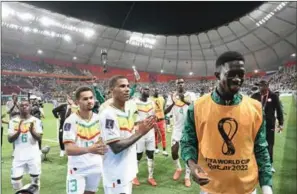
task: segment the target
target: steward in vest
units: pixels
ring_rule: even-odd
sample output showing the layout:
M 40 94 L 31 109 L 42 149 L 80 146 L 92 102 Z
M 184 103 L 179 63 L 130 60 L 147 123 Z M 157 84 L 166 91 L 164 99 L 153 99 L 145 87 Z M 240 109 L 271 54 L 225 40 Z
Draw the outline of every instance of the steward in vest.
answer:
M 197 100 L 189 107 L 181 141 L 181 154 L 184 161 L 189 165 L 194 181 L 201 185 L 201 194 L 252 194 L 256 193 L 256 188 L 259 181 L 263 194 L 272 194 L 272 176 L 270 159 L 267 147 L 265 123 L 261 104 L 257 101 L 239 93 L 240 88 L 244 80 L 245 71 L 244 64 L 244 58 L 240 53 L 229 51 L 220 56 L 216 62 L 216 70 L 215 75 L 219 81 L 218 87 L 211 93 L 203 96 Z

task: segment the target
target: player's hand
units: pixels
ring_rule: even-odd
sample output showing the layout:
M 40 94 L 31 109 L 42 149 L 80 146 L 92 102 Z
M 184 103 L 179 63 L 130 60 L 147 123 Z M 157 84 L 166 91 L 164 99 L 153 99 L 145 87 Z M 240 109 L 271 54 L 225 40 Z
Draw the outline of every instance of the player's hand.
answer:
M 192 177 L 193 180 L 201 186 L 208 184 L 210 180 L 209 179 L 207 176 L 207 172 L 206 174 L 203 169 L 198 165 L 193 162 L 189 161 L 189 167 L 191 171 Z
M 175 93 L 173 93 L 169 96 L 171 96 L 172 104 L 175 104 L 175 100 L 174 99 Z
M 21 120 L 18 127 L 18 132 L 21 132 L 22 125 L 24 120 Z
M 144 120 L 140 122 L 139 123 L 138 128 L 138 132 L 139 132 L 144 135 L 145 134 L 151 130 L 154 126 L 156 122 L 156 116 L 150 116 Z
M 279 134 L 280 133 L 283 131 L 283 125 L 279 125 L 276 130 Z
M 29 131 L 32 132 L 33 132 L 34 128 L 34 123 L 32 121 L 30 124 Z
M 88 147 L 88 153 L 103 155 L 107 152 L 107 146 L 104 144 L 96 143 L 92 145 L 93 146 Z

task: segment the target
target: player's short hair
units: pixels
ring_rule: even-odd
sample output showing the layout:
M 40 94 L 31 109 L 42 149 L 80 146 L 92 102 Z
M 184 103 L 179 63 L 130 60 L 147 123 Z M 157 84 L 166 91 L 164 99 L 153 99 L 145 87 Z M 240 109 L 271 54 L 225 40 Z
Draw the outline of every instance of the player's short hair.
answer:
M 93 91 L 90 87 L 86 86 L 80 86 L 82 87 L 78 87 L 75 92 L 75 99 L 78 100 L 79 100 L 80 96 L 80 95 L 82 92 L 91 91 L 93 94 Z
M 109 85 L 108 83 L 109 87 L 109 89 L 110 89 L 114 88 L 116 84 L 119 79 L 126 79 L 128 78 L 122 75 L 117 75 L 112 77 L 111 77 L 109 81 Z
M 17 93 L 12 93 L 11 96 L 14 97 L 12 96 L 17 96 Z
M 216 68 L 218 68 L 223 65 L 227 62 L 237 61 L 241 61 L 245 62 L 245 60 L 242 54 L 238 52 L 234 51 L 228 51 L 220 55 L 216 61 Z

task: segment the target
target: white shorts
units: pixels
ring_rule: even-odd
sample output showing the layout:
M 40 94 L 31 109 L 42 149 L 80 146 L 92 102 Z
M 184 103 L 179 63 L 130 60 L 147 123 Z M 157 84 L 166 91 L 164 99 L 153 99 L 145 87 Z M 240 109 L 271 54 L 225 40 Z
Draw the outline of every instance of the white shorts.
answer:
M 20 177 L 24 175 L 24 173 L 27 173 L 31 175 L 40 175 L 41 173 L 41 157 L 36 157 L 36 158 L 29 160 L 21 161 L 13 160 L 12 165 L 11 174 L 11 178 L 16 178 Z
M 173 141 L 178 142 L 181 140 L 182 134 L 182 129 L 177 128 L 173 127 L 171 141 L 171 145 L 175 145 L 173 143 Z
M 130 182 L 130 183 L 121 187 L 104 187 L 104 194 L 132 194 L 132 182 Z
M 209 194 L 207 192 L 201 191 L 200 190 L 200 194 Z M 256 192 L 257 194 L 256 189 L 250 194 L 256 194 Z
M 101 167 L 97 166 L 91 166 L 93 167 L 82 168 L 78 169 L 68 168 L 68 171 L 66 183 L 66 193 L 69 194 L 82 194 L 86 191 L 95 192 L 97 192 L 100 182 L 102 176 L 101 171 Z
M 153 135 L 147 134 L 141 138 L 136 142 L 136 147 L 137 153 L 142 153 L 146 150 L 150 151 L 154 151 L 155 149 L 155 136 Z M 146 135 L 150 135 L 151 136 L 148 136 Z

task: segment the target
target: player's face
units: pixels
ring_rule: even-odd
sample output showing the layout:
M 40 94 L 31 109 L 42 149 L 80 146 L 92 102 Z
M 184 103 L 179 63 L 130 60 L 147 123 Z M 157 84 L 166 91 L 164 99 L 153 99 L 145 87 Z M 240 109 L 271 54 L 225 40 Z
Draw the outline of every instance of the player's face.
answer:
M 244 65 L 237 62 L 235 63 L 233 63 L 222 66 L 220 74 L 220 82 L 226 92 L 233 94 L 236 94 L 240 89 L 244 81 L 245 71 Z
M 20 105 L 20 113 L 23 114 L 29 114 L 30 112 L 30 103 L 27 101 L 22 101 Z
M 148 87 L 144 87 L 142 90 L 142 96 L 148 98 L 146 97 L 150 97 L 149 96 L 150 91 Z
M 128 80 L 123 78 L 124 79 L 118 79 L 116 83 L 114 88 L 112 90 L 112 94 L 113 98 L 122 102 L 128 101 L 130 96 L 129 95 L 130 89 Z
M 159 94 L 159 90 L 156 88 L 154 88 L 153 93 L 153 94 L 156 98 Z
M 13 95 L 12 98 L 12 99 L 15 103 L 16 101 L 17 103 L 18 97 L 17 95 Z
M 261 84 L 260 83 L 259 88 L 260 92 L 263 93 L 267 91 L 268 89 L 268 84 L 263 84 L 265 83 Z
M 80 97 L 78 101 L 77 102 L 79 106 L 80 110 L 87 111 L 91 111 L 93 109 L 95 102 L 93 93 L 90 91 L 85 91 L 80 93 Z
M 184 84 L 185 84 L 183 79 L 178 79 L 176 83 L 177 87 L 177 89 L 179 92 L 183 92 L 184 88 Z

